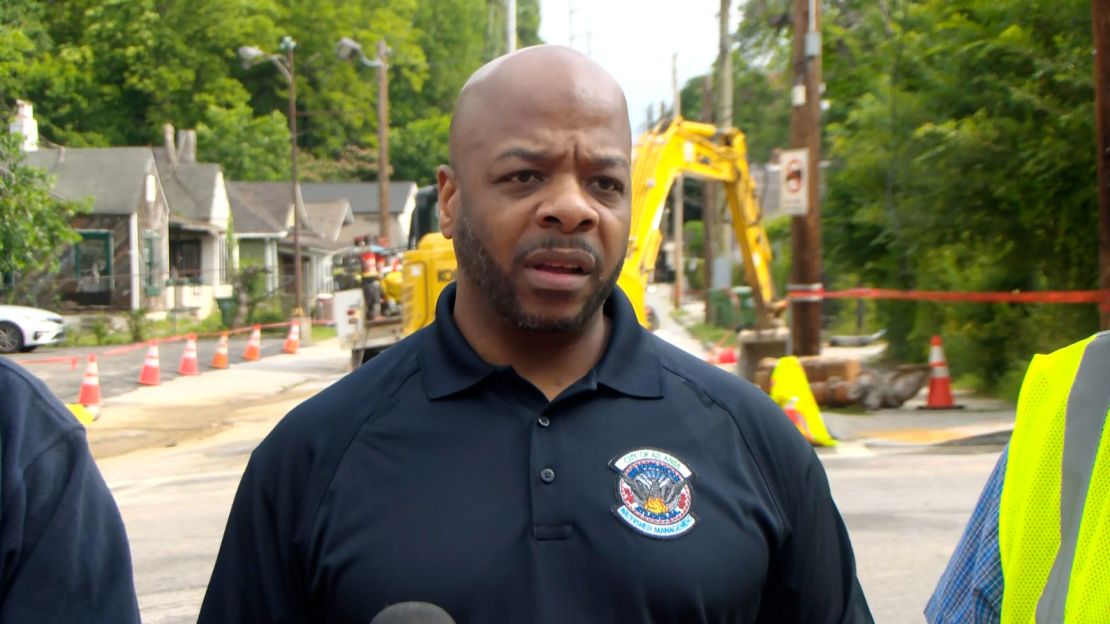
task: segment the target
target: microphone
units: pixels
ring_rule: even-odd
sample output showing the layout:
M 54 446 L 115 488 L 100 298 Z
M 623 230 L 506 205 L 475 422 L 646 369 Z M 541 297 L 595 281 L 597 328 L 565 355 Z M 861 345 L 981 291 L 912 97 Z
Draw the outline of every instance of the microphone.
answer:
M 402 602 L 390 606 L 382 610 L 371 620 L 370 624 L 456 624 L 454 619 L 443 609 L 435 605 L 424 602 Z

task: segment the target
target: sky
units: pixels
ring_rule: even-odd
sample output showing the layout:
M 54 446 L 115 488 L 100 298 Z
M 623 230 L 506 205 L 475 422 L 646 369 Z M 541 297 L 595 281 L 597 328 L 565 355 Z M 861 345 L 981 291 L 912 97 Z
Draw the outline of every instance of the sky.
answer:
M 672 100 L 672 55 L 678 53 L 678 78 L 680 87 L 689 79 L 709 71 L 717 53 L 719 0 L 541 0 L 541 18 L 540 37 L 547 43 L 569 45 L 589 55 L 614 75 L 624 89 L 628 100 L 631 124 L 634 135 L 644 129 L 647 108 L 650 104 L 658 114 L 659 103 L 664 101 L 669 108 Z M 737 6 L 743 3 L 733 0 L 730 31 L 735 31 L 739 17 Z

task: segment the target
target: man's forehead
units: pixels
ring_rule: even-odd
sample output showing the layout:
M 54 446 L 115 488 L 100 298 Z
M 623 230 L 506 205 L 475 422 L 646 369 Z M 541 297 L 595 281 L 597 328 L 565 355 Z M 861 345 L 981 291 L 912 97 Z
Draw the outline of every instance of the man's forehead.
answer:
M 631 137 L 624 94 L 614 78 L 592 60 L 571 49 L 554 46 L 541 46 L 520 51 L 493 61 L 474 74 L 463 89 L 452 121 L 451 146 L 453 163 L 460 151 L 469 151 L 515 139 L 527 141 L 551 130 L 585 129 L 593 134 L 591 141 L 608 142 L 604 136 L 611 133 L 618 138 L 612 141 L 617 149 L 630 153 Z

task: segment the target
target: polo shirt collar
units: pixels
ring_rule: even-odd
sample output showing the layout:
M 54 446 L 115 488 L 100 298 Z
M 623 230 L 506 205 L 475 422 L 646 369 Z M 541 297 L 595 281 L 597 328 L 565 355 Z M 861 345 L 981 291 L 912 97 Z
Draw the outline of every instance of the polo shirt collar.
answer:
M 630 303 L 622 291 L 617 287 L 602 308 L 612 322 L 610 339 L 602 358 L 588 376 L 596 375 L 597 384 L 630 396 L 646 398 L 662 398 L 662 378 L 659 358 L 648 332 L 639 326 Z M 456 290 L 456 286 L 453 282 L 445 288 L 437 302 L 434 323 L 428 329 L 421 346 L 421 363 L 426 394 L 432 401 L 471 388 L 493 373 L 504 368 L 492 365 L 482 359 L 461 334 L 453 318 Z

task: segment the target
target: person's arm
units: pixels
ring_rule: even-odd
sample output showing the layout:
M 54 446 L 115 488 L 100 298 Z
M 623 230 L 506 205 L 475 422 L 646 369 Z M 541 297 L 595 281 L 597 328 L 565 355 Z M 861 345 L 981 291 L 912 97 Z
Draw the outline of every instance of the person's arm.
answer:
M 130 553 L 121 515 L 89 452 L 83 431 L 63 405 L 38 383 L 9 369 L 0 371 L 1 414 L 3 425 L 3 499 L 0 503 L 0 622 L 85 623 L 89 622 L 138 623 L 140 619 L 133 579 Z
M 1003 582 L 998 534 L 999 524 L 999 510 L 1008 452 L 1008 447 L 1002 453 L 986 483 L 971 517 L 959 542 L 925 609 L 925 617 L 930 624 L 992 624 L 1001 621 Z
M 305 588 L 300 559 L 294 544 L 297 516 L 301 512 L 296 503 L 302 486 L 283 461 L 271 461 L 276 454 L 264 443 L 252 457 L 236 493 L 217 559 L 200 612 L 198 624 L 219 624 L 233 622 L 293 623 L 312 621 L 306 605 Z
M 802 468 L 793 484 L 783 484 L 792 489 L 781 499 L 789 528 L 788 536 L 777 552 L 772 553 L 772 560 L 759 617 L 760 622 L 783 624 L 873 624 L 873 620 L 857 577 L 852 546 L 846 528 L 832 499 L 824 469 L 804 439 L 795 432 L 794 437 L 808 448 L 779 458 L 780 462 L 802 457 Z

